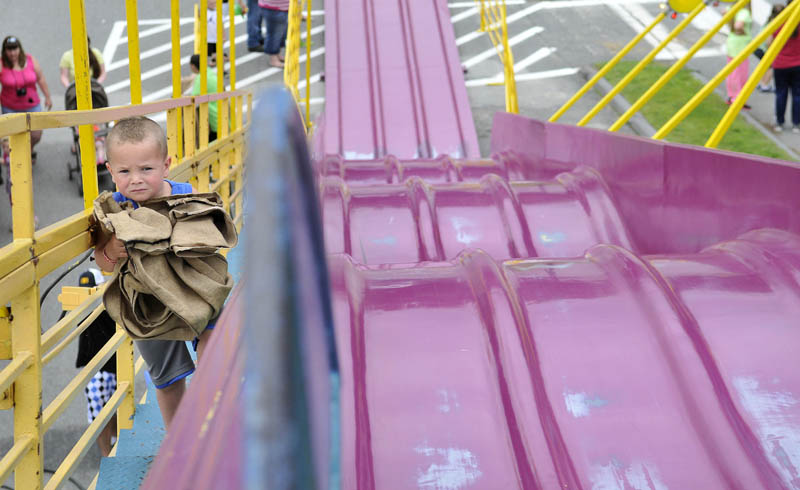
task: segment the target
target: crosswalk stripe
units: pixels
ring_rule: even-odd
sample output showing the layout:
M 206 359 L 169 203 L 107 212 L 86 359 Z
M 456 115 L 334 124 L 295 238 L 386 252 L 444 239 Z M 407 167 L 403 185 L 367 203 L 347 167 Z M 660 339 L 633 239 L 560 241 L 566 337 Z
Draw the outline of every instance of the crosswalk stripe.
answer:
M 542 32 L 544 29 L 539 26 L 534 26 L 509 39 L 509 46 L 513 46 Z M 469 68 L 488 58 L 495 56 L 497 52 L 495 48 L 492 47 L 462 62 L 462 66 Z
M 569 76 L 576 74 L 580 70 L 577 68 L 561 68 L 563 69 L 558 69 L 514 75 L 517 82 Z M 504 80 L 504 74 L 500 73 L 492 77 L 470 80 L 466 81 L 466 86 L 470 87 L 485 86 L 489 85 L 502 84 Z

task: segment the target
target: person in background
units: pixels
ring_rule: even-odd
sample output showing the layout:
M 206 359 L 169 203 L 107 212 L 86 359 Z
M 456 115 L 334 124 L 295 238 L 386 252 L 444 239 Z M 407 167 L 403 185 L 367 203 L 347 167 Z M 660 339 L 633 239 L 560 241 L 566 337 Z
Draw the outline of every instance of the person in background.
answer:
M 800 38 L 797 27 L 795 29 L 773 61 L 773 67 L 776 93 L 775 97 L 776 125 L 773 129 L 777 132 L 782 132 L 785 120 L 785 112 L 789 93 L 791 90 L 792 106 L 791 114 L 793 127 L 791 132 L 800 133 Z M 777 36 L 780 29 L 773 36 Z
M 87 401 L 87 410 L 88 422 L 92 423 L 117 389 L 116 369 L 116 354 L 112 356 L 89 381 L 84 390 Z M 116 324 L 105 310 L 104 311 L 80 334 L 76 362 L 76 368 L 81 368 L 87 365 L 112 337 L 116 332 Z M 117 430 L 115 414 L 97 437 L 97 444 L 103 457 L 108 456 L 114 443 Z M 99 270 L 92 268 L 80 275 L 78 284 L 82 287 L 97 287 L 105 281 Z M 66 312 L 62 312 L 61 317 L 65 316 Z
M 258 0 L 262 15 L 266 19 L 267 31 L 264 46 L 264 51 L 269 57 L 268 64 L 279 68 L 284 66 L 284 61 L 280 54 L 281 47 L 285 44 L 288 26 L 288 20 L 289 0 Z
M 3 114 L 27 112 L 40 112 L 42 108 L 37 88 L 37 83 L 45 98 L 44 104 L 47 111 L 53 107 L 49 89 L 46 80 L 38 63 L 32 55 L 26 54 L 18 38 L 14 36 L 7 36 L 2 42 L 2 69 L 0 73 L 0 83 L 3 87 L 0 91 L 0 106 Z M 31 142 L 32 162 L 36 162 L 36 154 L 34 148 L 42 138 L 42 130 L 31 131 Z
M 730 31 L 726 43 L 726 50 L 728 58 L 728 64 L 734 58 L 742 52 L 747 45 L 752 39 L 752 17 L 750 4 L 749 2 L 738 11 L 730 23 Z M 726 85 L 728 97 L 727 103 L 731 104 L 739 94 L 746 83 L 749 76 L 749 62 L 746 58 L 734 71 L 730 73 L 726 79 Z M 750 109 L 750 105 L 744 104 L 743 109 Z
M 758 85 L 757 88 L 760 92 L 765 93 L 775 92 L 775 89 L 773 85 L 773 78 L 774 74 L 771 66 L 764 75 Z M 756 50 L 755 55 L 760 59 L 762 58 L 771 43 L 771 38 L 768 38 L 762 46 Z M 785 7 L 782 5 L 773 5 L 767 23 L 771 22 Z
M 264 52 L 264 39 L 261 28 L 263 21 L 261 10 L 258 5 L 258 0 L 248 0 L 247 5 L 247 49 L 251 52 Z
M 91 46 L 91 40 L 87 38 L 88 48 L 89 66 L 91 75 L 96 81 L 102 84 L 106 77 L 104 61 L 102 54 L 98 49 Z M 65 89 L 75 81 L 75 71 L 74 54 L 72 48 L 63 54 L 59 63 L 60 71 L 60 80 Z
M 190 58 L 189 62 L 191 75 L 182 79 L 182 91 L 185 92 L 191 84 L 191 95 L 201 95 L 201 80 L 199 75 L 200 67 L 200 54 L 193 54 Z M 209 133 L 209 142 L 216 140 L 217 136 L 217 120 L 218 116 L 217 111 L 217 103 L 208 103 Z M 209 58 L 209 65 L 207 69 L 207 94 L 217 93 L 217 71 L 215 67 L 214 58 Z

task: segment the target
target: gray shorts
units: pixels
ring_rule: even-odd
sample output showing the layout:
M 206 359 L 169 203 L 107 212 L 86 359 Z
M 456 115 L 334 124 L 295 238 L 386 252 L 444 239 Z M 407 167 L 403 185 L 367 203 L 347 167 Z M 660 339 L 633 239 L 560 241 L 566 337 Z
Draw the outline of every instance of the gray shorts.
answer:
M 135 340 L 134 342 L 147 365 L 152 380 L 156 387 L 160 389 L 168 386 L 178 380 L 186 377 L 194 371 L 195 365 L 189 352 L 186 342 L 170 340 Z

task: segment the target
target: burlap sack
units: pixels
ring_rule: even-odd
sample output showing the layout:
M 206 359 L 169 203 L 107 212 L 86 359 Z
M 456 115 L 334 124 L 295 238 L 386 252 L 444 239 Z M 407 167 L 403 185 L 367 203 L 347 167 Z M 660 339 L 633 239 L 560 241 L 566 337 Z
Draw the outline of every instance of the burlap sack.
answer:
M 119 262 L 104 294 L 104 302 L 110 316 L 136 339 L 190 340 L 200 335 L 211 319 L 218 315 L 233 285 L 232 277 L 227 273 L 227 262 L 224 257 L 216 253 L 219 248 L 236 246 L 237 240 L 235 228 L 217 193 L 173 195 L 144 202 L 134 211 L 129 203 L 116 203 L 110 193 L 104 192 L 95 202 L 95 216 L 107 232 L 114 233 L 125 242 L 129 257 Z

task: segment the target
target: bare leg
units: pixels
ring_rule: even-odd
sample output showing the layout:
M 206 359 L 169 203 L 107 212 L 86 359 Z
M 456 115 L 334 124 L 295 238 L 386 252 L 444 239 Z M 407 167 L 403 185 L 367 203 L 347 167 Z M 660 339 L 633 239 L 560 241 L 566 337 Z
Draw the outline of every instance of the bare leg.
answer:
M 169 427 L 185 392 L 185 379 L 181 379 L 166 387 L 156 390 L 157 399 L 164 423 L 166 429 L 169 430 Z
M 99 434 L 97 441 L 100 450 L 103 457 L 108 457 L 112 448 L 111 439 L 117 432 L 116 416 L 115 414 L 112 418 Z
M 197 353 L 198 363 L 199 363 L 203 355 L 204 350 L 213 330 L 206 329 L 200 336 L 198 340 L 197 347 Z

